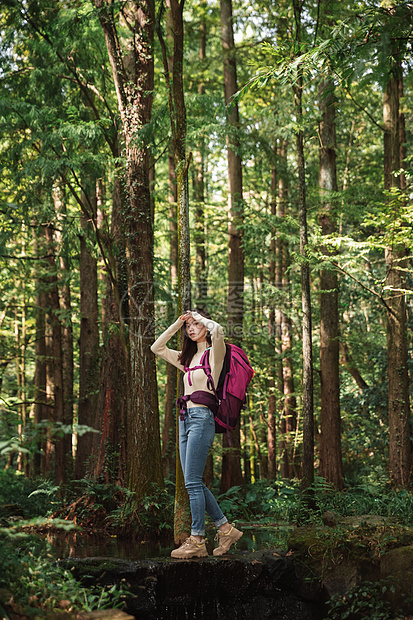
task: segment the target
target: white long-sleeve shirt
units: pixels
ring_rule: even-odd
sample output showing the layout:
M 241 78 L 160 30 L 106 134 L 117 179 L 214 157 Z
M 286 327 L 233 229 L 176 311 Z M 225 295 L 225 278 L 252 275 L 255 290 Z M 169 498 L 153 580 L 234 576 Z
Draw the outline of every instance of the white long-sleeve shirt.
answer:
M 214 385 L 218 386 L 218 381 L 224 360 L 226 351 L 224 339 L 223 329 L 221 325 L 212 320 L 205 317 L 196 312 L 192 311 L 191 314 L 195 321 L 202 324 L 209 330 L 211 337 L 211 346 L 209 356 L 209 362 Z M 180 352 L 175 350 L 169 349 L 166 345 L 170 339 L 183 325 L 184 321 L 178 319 L 175 323 L 170 326 L 166 331 L 162 333 L 156 341 L 152 344 L 151 349 L 155 354 L 177 367 L 179 370 L 184 371 L 184 367 L 178 359 Z M 184 394 L 189 395 L 196 391 L 214 392 L 208 388 L 207 381 L 207 376 L 203 369 L 199 369 L 190 372 L 190 379 L 192 386 L 189 382 L 189 372 L 185 372 L 184 377 Z M 190 368 L 200 365 L 201 357 L 209 345 L 206 341 L 197 344 L 197 351 L 189 364 Z M 204 406 L 193 403 L 189 400 L 186 407 L 193 407 Z

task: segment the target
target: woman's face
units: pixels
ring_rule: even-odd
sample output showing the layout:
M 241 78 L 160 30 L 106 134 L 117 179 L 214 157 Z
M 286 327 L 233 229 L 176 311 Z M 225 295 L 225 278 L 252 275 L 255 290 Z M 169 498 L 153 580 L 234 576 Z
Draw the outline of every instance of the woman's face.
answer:
M 186 332 L 190 339 L 196 342 L 202 342 L 206 341 L 207 332 L 207 328 L 203 325 L 194 320 L 192 317 L 186 320 Z

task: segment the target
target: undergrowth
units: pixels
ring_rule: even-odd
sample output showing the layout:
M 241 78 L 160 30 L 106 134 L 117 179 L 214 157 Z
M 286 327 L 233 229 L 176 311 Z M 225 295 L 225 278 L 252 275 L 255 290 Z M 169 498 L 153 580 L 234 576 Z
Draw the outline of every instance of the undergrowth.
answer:
M 51 516 L 72 521 L 87 531 L 101 530 L 113 535 L 152 538 L 171 532 L 173 524 L 174 494 L 174 485 L 167 480 L 165 490 L 154 485 L 141 501 L 136 501 L 134 494 L 128 489 L 104 483 L 98 480 L 85 479 L 73 482 L 67 486 L 63 498 L 59 488 L 48 481 L 30 481 L 25 477 L 14 472 L 0 472 L 0 516 L 7 518 L 7 506 L 18 508 L 18 514 L 24 518 L 36 516 Z M 212 489 L 224 513 L 229 519 L 266 525 L 283 522 L 292 524 L 321 523 L 323 514 L 327 511 L 335 511 L 342 517 L 372 514 L 395 519 L 398 523 L 408 525 L 413 522 L 413 494 L 406 490 L 396 491 L 389 489 L 385 483 L 363 481 L 361 485 L 349 487 L 344 491 L 337 491 L 321 478 L 317 478 L 305 498 L 301 494 L 298 480 L 259 481 L 242 486 L 236 486 L 219 495 L 216 488 Z
M 2 570 L 0 576 L 0 611 L 2 618 L 8 618 L 16 614 L 20 616 L 38 618 L 51 611 L 63 610 L 70 611 L 82 610 L 87 611 L 110 608 L 123 608 L 127 591 L 121 586 L 86 588 L 76 581 L 71 572 L 59 566 L 50 552 L 48 544 L 40 538 L 7 528 L 0 528 L 0 563 Z
M 395 617 L 390 605 L 384 598 L 385 594 L 388 589 L 394 590 L 394 586 L 388 584 L 384 581 L 373 583 L 367 581 L 350 589 L 344 594 L 339 594 L 335 595 L 329 600 L 327 620 L 361 620 L 367 618 L 371 620 L 399 620 L 400 616 Z
M 349 488 L 343 491 L 337 491 L 322 478 L 317 478 L 305 497 L 301 494 L 298 480 L 285 480 L 273 481 L 261 480 L 243 487 L 233 487 L 217 498 L 224 513 L 231 520 L 235 519 L 270 524 L 276 522 L 286 522 L 298 524 L 322 523 L 322 515 L 328 511 L 334 511 L 343 517 L 365 515 L 369 514 L 392 518 L 402 525 L 410 525 L 413 520 L 413 494 L 406 490 L 398 491 L 389 489 L 386 485 L 361 485 Z
M 65 504 L 53 513 L 54 517 L 69 519 L 87 531 L 93 531 L 98 530 L 121 537 L 146 538 L 157 538 L 172 528 L 173 520 L 173 494 L 153 484 L 147 494 L 140 500 L 136 500 L 135 494 L 128 489 L 114 485 L 109 485 L 93 480 L 85 479 L 77 482 L 75 486 L 68 489 Z

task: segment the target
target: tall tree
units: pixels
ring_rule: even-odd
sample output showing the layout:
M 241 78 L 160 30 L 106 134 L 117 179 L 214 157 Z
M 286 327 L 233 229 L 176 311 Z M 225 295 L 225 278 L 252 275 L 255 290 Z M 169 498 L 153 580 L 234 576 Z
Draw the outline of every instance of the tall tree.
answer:
M 277 410 L 277 391 L 280 387 L 279 372 L 280 374 L 281 364 L 280 360 L 270 359 L 269 387 L 268 408 L 268 429 L 267 434 L 268 456 L 268 479 L 275 480 L 277 476 L 277 418 L 276 414 Z M 271 230 L 270 256 L 269 265 L 269 281 L 274 290 L 276 286 L 276 262 L 277 258 L 276 251 L 278 238 L 277 240 L 275 225 L 272 225 Z M 274 221 L 277 214 L 277 164 L 275 161 L 272 167 L 271 174 L 271 217 Z M 271 343 L 277 336 L 275 308 L 271 306 L 269 316 L 269 334 Z M 275 159 L 277 152 L 277 148 L 273 149 Z
M 194 229 L 195 263 L 196 300 L 201 307 L 207 296 L 207 285 L 206 246 L 205 223 L 205 140 L 203 136 L 200 136 L 197 146 L 194 158 L 194 171 L 193 178 L 195 209 L 195 231 Z M 201 7 L 202 12 L 199 29 L 199 54 L 198 54 L 201 70 L 205 64 L 206 53 L 207 30 L 205 17 L 206 9 L 206 4 L 203 0 Z M 202 78 L 198 85 L 198 94 L 201 96 L 205 94 L 205 85 Z
M 158 32 L 162 50 L 165 81 L 167 86 L 175 170 L 177 191 L 178 275 L 178 315 L 191 307 L 190 243 L 189 226 L 189 198 L 188 169 L 191 159 L 186 157 L 186 149 L 187 127 L 183 77 L 184 45 L 184 23 L 183 18 L 184 0 L 169 0 L 169 6 L 173 34 L 172 77 L 170 73 L 170 66 L 166 44 L 159 25 Z M 188 536 L 190 524 L 190 513 L 188 493 L 185 488 L 182 468 L 180 463 L 178 435 L 179 431 L 177 417 L 176 422 L 176 481 L 174 527 L 174 533 L 175 543 L 182 543 Z M 181 394 L 183 388 L 181 380 L 179 390 Z
M 47 365 L 46 356 L 47 352 L 46 343 L 46 306 L 47 296 L 45 290 L 45 286 L 42 261 L 39 259 L 43 254 L 45 245 L 43 231 L 45 227 L 37 225 L 37 229 L 33 227 L 34 233 L 34 255 L 39 258 L 34 265 L 36 284 L 36 291 L 35 304 L 36 308 L 35 319 L 35 361 L 34 384 L 34 402 L 33 409 L 34 425 L 36 429 L 40 429 L 40 423 L 48 419 L 47 395 L 46 391 L 47 373 Z M 40 434 L 37 430 L 35 444 L 36 448 L 33 457 L 31 470 L 33 477 L 38 477 L 41 472 L 41 456 L 42 446 L 44 453 L 45 442 L 43 441 L 44 431 Z
M 154 355 L 150 352 L 149 343 L 154 337 L 153 270 L 153 236 L 149 178 L 149 151 L 139 136 L 139 131 L 150 122 L 151 116 L 153 84 L 153 44 L 154 18 L 151 2 L 126 2 L 120 8 L 117 27 L 114 4 L 105 0 L 95 0 L 95 5 L 104 34 L 117 96 L 117 102 L 122 124 L 122 134 L 126 162 L 125 166 L 126 196 L 124 212 L 128 261 L 128 287 L 131 309 L 129 320 L 129 359 L 128 386 L 130 398 L 128 405 L 127 430 L 127 448 L 128 486 L 140 497 L 147 491 L 151 482 L 162 484 L 163 477 L 162 472 L 159 422 Z M 125 40 L 121 40 L 124 32 L 133 33 Z
M 164 422 L 162 433 L 162 452 L 164 476 L 175 476 L 176 464 L 176 411 L 175 402 L 177 394 L 177 379 L 178 375 L 176 367 L 166 362 L 167 370 L 165 399 Z M 176 289 L 178 278 L 178 254 L 177 189 L 173 145 L 170 143 L 168 151 L 168 199 L 169 233 L 170 282 L 172 291 Z M 165 19 L 166 29 L 166 40 L 168 75 L 173 76 L 173 53 L 173 27 L 171 10 L 168 2 Z M 174 323 L 176 310 L 172 301 L 174 295 L 170 295 L 171 302 L 168 306 L 168 324 Z M 176 342 L 178 337 L 174 336 L 171 345 Z
M 67 207 L 64 187 L 60 187 L 60 183 L 55 185 L 54 192 L 55 207 L 59 224 L 55 234 L 59 254 L 60 282 L 60 305 L 62 312 L 62 359 L 64 411 L 62 421 L 66 428 L 73 428 L 74 381 L 73 336 L 71 292 L 71 266 L 69 261 L 70 249 L 66 233 Z M 72 447 L 72 433 L 65 433 L 63 438 L 65 458 L 65 466 L 68 476 L 71 477 L 73 470 Z
M 162 433 L 162 452 L 164 475 L 168 477 L 175 474 L 176 462 L 175 463 L 176 451 L 176 411 L 175 402 L 177 394 L 177 369 L 166 361 L 167 369 L 165 399 L 164 422 Z M 177 205 L 177 195 L 176 178 L 173 153 L 171 151 L 168 156 L 168 190 L 169 236 L 170 281 L 172 292 L 177 285 L 178 263 Z M 168 323 L 170 324 L 174 322 L 176 310 L 172 302 L 173 296 L 170 295 L 171 302 L 168 306 Z M 173 341 L 176 345 L 177 339 L 174 335 Z M 168 10 L 167 17 L 171 14 Z M 172 73 L 172 64 L 170 70 Z
M 232 98 L 238 91 L 233 22 L 232 0 L 221 0 L 221 35 L 223 54 L 224 86 L 224 96 L 227 109 L 227 120 L 228 126 L 227 137 L 228 183 L 228 212 L 229 218 L 228 231 L 229 237 L 228 272 L 227 329 L 227 337 L 236 344 L 241 344 L 244 312 L 244 253 L 242 243 L 243 203 L 242 169 L 241 148 L 239 138 L 239 111 L 237 102 L 232 102 Z M 221 492 L 228 490 L 231 486 L 243 484 L 241 466 L 240 435 L 239 426 L 230 433 L 231 447 L 225 434 L 223 438 L 223 445 L 224 451 L 222 465 Z
M 409 395 L 408 360 L 406 323 L 405 281 L 404 268 L 406 257 L 406 249 L 399 235 L 394 235 L 394 240 L 385 249 L 387 302 L 387 357 L 389 390 L 388 397 L 389 419 L 389 466 L 391 483 L 397 487 L 408 487 L 411 479 L 411 429 Z M 400 187 L 400 178 L 398 174 L 400 167 L 399 85 L 401 76 L 396 62 L 390 68 L 384 94 L 383 107 L 384 133 L 384 188 L 389 192 Z M 401 205 L 398 199 L 389 195 L 387 199 L 396 201 L 393 207 L 395 218 Z M 398 224 L 392 223 L 392 227 Z
M 292 351 L 292 324 L 291 315 L 288 306 L 291 302 L 290 295 L 290 284 L 288 272 L 290 257 L 288 242 L 284 239 L 280 239 L 281 244 L 280 253 L 281 258 L 280 265 L 280 287 L 283 294 L 281 316 L 281 345 L 282 367 L 282 381 L 283 403 L 281 415 L 282 416 L 283 454 L 281 465 L 282 477 L 290 478 L 298 473 L 295 461 L 293 439 L 297 421 L 296 400 L 294 382 L 294 371 Z M 278 216 L 280 221 L 285 223 L 288 216 L 288 192 L 289 194 L 287 163 L 287 141 L 283 139 L 279 148 L 278 157 L 280 171 L 278 181 Z
M 319 474 L 338 489 L 343 489 L 343 473 L 341 447 L 340 388 L 339 381 L 339 332 L 338 279 L 336 269 L 325 267 L 320 270 L 320 367 L 321 389 L 321 407 L 320 463 Z M 319 104 L 321 115 L 319 127 L 320 152 L 319 179 L 320 196 L 319 219 L 322 234 L 326 236 L 331 235 L 336 231 L 336 225 L 334 205 L 334 192 L 337 192 L 335 109 L 334 84 L 332 76 L 322 80 L 319 90 Z M 328 257 L 332 253 L 326 245 L 322 252 Z
M 111 225 L 110 234 L 113 244 L 111 270 L 115 276 L 115 285 L 109 278 L 105 298 L 105 310 L 104 314 L 106 323 L 103 328 L 104 337 L 100 377 L 100 386 L 97 409 L 97 418 L 93 427 L 101 431 L 101 435 L 93 434 L 93 476 L 98 477 L 103 476 L 107 483 L 115 481 L 122 486 L 126 486 L 127 439 L 126 435 L 128 404 L 128 394 L 124 386 L 128 384 L 128 342 L 125 327 L 129 319 L 129 303 L 126 259 L 125 224 L 123 216 L 124 192 L 124 183 L 120 175 L 115 175 L 112 193 Z M 116 140 L 115 149 L 120 148 Z
M 301 275 L 302 303 L 302 333 L 303 363 L 302 384 L 303 394 L 302 398 L 303 406 L 303 469 L 302 488 L 305 490 L 310 487 L 314 479 L 314 433 L 313 374 L 312 326 L 311 305 L 310 276 L 310 268 L 308 252 L 308 237 L 305 166 L 303 120 L 303 106 L 302 101 L 304 82 L 302 68 L 299 63 L 297 71 L 297 79 L 294 87 L 294 100 L 297 123 L 296 143 L 298 178 L 299 223 L 300 233 Z M 302 14 L 303 4 L 298 0 L 293 0 L 293 5 L 296 31 L 295 36 L 297 42 L 302 43 Z
M 54 458 L 55 462 L 54 473 L 55 484 L 65 483 L 67 479 L 64 436 L 62 433 L 62 428 L 64 417 L 64 400 L 62 346 L 62 327 L 60 317 L 60 304 L 56 262 L 55 255 L 56 249 L 53 226 L 50 221 L 45 228 L 45 232 L 47 247 L 47 258 L 49 266 L 49 290 L 50 312 L 49 316 L 51 328 L 51 342 L 49 363 L 52 369 L 51 373 L 53 384 L 53 414 L 52 421 L 54 426 L 53 431 L 55 432 L 54 449 Z
M 81 218 L 83 233 L 80 237 L 80 311 L 81 317 L 79 347 L 79 389 L 78 424 L 94 428 L 96 424 L 96 412 L 98 392 L 96 386 L 96 379 L 99 375 L 99 334 L 98 311 L 98 284 L 97 261 L 90 247 L 90 223 L 83 214 Z M 90 446 L 91 442 L 90 433 L 78 434 L 75 467 L 75 478 L 80 479 L 85 477 L 90 468 L 89 458 L 91 454 Z M 84 195 L 83 200 L 92 206 L 92 209 L 97 210 L 96 184 L 91 179 L 86 185 L 88 194 L 88 198 Z

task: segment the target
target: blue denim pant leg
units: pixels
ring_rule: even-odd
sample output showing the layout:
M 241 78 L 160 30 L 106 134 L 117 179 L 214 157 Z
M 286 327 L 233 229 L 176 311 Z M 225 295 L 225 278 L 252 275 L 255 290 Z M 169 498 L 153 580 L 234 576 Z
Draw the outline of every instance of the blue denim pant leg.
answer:
M 180 457 L 186 488 L 189 495 L 192 518 L 191 535 L 205 536 L 205 512 L 207 512 L 217 527 L 227 522 L 215 498 L 208 488 L 203 484 L 202 479 L 208 453 L 214 439 L 215 429 L 214 414 L 206 406 L 187 409 L 184 420 L 179 422 L 179 439 Z

